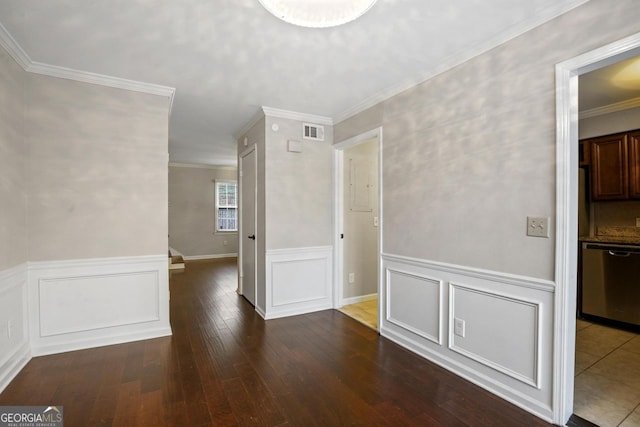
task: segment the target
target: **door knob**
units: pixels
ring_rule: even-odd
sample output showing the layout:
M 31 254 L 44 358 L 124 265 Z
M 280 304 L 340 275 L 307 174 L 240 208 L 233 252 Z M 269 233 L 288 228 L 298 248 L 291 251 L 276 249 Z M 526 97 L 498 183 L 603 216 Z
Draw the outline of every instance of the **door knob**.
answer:
M 253 235 L 249 235 L 248 238 L 252 240 L 255 240 L 256 236 L 255 238 L 255 234 L 251 234 Z

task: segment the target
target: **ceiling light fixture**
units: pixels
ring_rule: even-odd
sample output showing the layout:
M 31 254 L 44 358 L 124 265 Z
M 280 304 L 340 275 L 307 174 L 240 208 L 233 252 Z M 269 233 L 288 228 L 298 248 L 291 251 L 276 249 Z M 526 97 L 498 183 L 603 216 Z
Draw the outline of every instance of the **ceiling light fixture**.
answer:
M 338 26 L 347 23 L 356 19 L 365 13 L 372 7 L 376 0 L 258 0 L 271 14 L 286 22 L 299 26 L 315 28 L 324 28 Z

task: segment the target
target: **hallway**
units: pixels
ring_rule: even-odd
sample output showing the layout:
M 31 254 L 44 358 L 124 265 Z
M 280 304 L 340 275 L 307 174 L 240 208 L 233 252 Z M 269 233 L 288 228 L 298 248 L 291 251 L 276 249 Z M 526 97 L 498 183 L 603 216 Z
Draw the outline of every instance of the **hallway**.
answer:
M 65 426 L 109 425 L 150 426 L 228 426 L 239 425 L 276 426 L 412 425 L 419 426 L 544 426 L 548 424 L 380 337 L 371 329 L 334 310 L 287 318 L 264 321 L 243 298 L 236 295 L 237 272 L 235 258 L 187 262 L 186 271 L 171 276 L 171 321 L 174 335 L 169 337 L 34 358 L 0 396 L 0 405 L 58 405 L 64 407 Z

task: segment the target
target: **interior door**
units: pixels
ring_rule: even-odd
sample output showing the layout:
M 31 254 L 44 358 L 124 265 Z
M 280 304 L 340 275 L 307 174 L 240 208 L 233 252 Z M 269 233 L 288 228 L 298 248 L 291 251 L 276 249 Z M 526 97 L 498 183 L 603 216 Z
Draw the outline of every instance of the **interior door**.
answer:
M 251 304 L 255 306 L 256 292 L 256 181 L 256 152 L 255 146 L 241 155 L 240 162 L 241 202 L 240 212 L 241 218 L 241 232 L 240 236 L 241 250 L 241 266 L 242 294 Z

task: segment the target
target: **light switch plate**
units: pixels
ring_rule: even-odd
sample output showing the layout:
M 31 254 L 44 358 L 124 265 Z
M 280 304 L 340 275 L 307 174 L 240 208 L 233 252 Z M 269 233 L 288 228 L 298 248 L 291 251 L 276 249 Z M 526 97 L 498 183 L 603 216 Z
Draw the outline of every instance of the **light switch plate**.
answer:
M 549 232 L 548 228 L 549 222 L 549 217 L 527 217 L 527 236 L 549 238 Z

